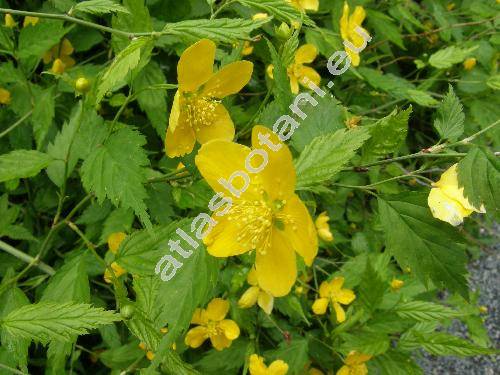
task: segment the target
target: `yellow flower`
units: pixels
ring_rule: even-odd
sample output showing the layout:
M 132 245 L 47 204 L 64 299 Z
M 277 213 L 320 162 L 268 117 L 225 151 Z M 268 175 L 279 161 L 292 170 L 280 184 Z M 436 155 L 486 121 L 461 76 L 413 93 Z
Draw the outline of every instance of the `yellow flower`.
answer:
M 274 297 L 270 294 L 264 290 L 259 287 L 258 282 L 257 275 L 255 270 L 253 266 L 247 276 L 247 282 L 252 286 L 247 289 L 238 302 L 239 307 L 244 308 L 249 308 L 253 306 L 257 303 L 267 314 L 271 314 L 273 307 L 274 301 Z
M 155 356 L 153 352 L 151 351 L 147 351 L 146 355 L 147 359 L 151 361 L 153 360 Z
M 109 235 L 107 241 L 108 246 L 110 251 L 115 255 L 122 241 L 125 239 L 126 235 L 124 232 L 116 232 Z
M 185 344 L 193 348 L 199 348 L 208 337 L 214 348 L 219 351 L 229 347 L 233 340 L 237 339 L 240 334 L 240 330 L 237 324 L 232 320 L 228 319 L 224 319 L 229 311 L 229 302 L 220 298 L 214 298 L 208 305 L 206 309 L 196 309 L 192 319 L 191 323 L 197 325 L 197 327 L 191 328 L 188 332 L 185 338 Z
M 252 20 L 259 20 L 266 19 L 270 16 L 266 13 L 257 13 L 252 16 Z
M 196 140 L 202 144 L 214 139 L 224 139 L 230 141 L 234 138 L 234 126 L 229 114 L 221 102 L 222 98 L 239 92 L 250 80 L 254 65 L 248 61 L 239 61 L 226 65 L 217 72 L 213 74 L 213 68 L 216 46 L 214 42 L 206 39 L 202 39 L 185 50 L 182 54 L 178 63 L 177 70 L 179 88 L 175 95 L 170 115 L 165 142 L 166 152 L 169 157 L 181 156 L 189 153 L 193 150 Z
M 475 66 L 477 62 L 477 60 L 475 58 L 471 57 L 472 58 L 467 58 L 463 63 L 464 69 L 467 70 L 472 70 Z
M 322 212 L 317 218 L 315 222 L 316 227 L 318 234 L 319 237 L 323 240 L 327 242 L 331 242 L 334 239 L 332 234 L 329 228 L 328 221 L 329 223 L 329 217 L 326 212 Z
M 397 291 L 403 287 L 404 283 L 404 281 L 397 279 L 393 279 L 390 284 L 391 288 L 393 291 Z
M 317 48 L 311 44 L 306 44 L 298 48 L 295 54 L 294 62 L 287 67 L 287 74 L 289 78 L 292 93 L 297 94 L 299 93 L 299 83 L 307 87 L 306 83 L 303 83 L 303 79 L 307 78 L 315 84 L 319 86 L 321 78 L 318 72 L 311 67 L 304 65 L 304 64 L 313 62 L 317 56 L 318 52 Z M 273 78 L 273 73 L 274 67 L 272 64 L 267 67 L 267 72 L 270 77 Z
M 319 292 L 320 296 L 313 304 L 312 309 L 315 314 L 320 315 L 324 314 L 326 311 L 329 303 L 331 302 L 335 311 L 338 323 L 341 323 L 345 321 L 345 312 L 341 304 L 346 305 L 350 304 L 356 297 L 352 290 L 342 288 L 344 281 L 344 277 L 336 277 L 330 282 L 324 281 L 320 286 Z
M 37 17 L 26 16 L 24 19 L 23 23 L 23 27 L 27 27 L 29 25 L 35 26 L 39 21 L 39 18 Z
M 248 41 L 245 41 L 243 47 L 242 51 L 242 55 L 245 56 L 252 54 L 254 46 L 253 48 L 252 44 Z
M 264 358 L 255 354 L 251 354 L 249 361 L 249 371 L 250 375 L 285 375 L 288 371 L 288 365 L 284 361 L 280 360 L 275 360 L 267 367 L 264 362 Z
M 0 104 L 4 104 L 6 105 L 10 103 L 11 99 L 11 93 L 7 90 L 3 88 L 0 88 Z
M 53 47 L 43 55 L 43 63 L 47 64 L 52 61 L 54 61 L 51 69 L 53 73 L 58 74 L 62 74 L 66 69 L 70 68 L 75 65 L 75 61 L 70 55 L 74 52 L 74 48 L 69 40 L 65 38 L 62 42 Z
M 369 360 L 372 356 L 370 355 L 359 353 L 352 351 L 347 356 L 344 361 L 344 365 L 337 371 L 336 375 L 364 375 L 368 374 L 368 370 L 366 366 L 365 362 Z
M 341 36 L 343 40 L 352 43 L 354 47 L 358 48 L 362 46 L 365 42 L 362 36 L 355 31 L 356 27 L 361 27 L 361 25 L 366 16 L 365 9 L 361 6 L 356 6 L 353 13 L 349 17 L 349 6 L 347 2 L 344 2 L 343 13 L 340 20 L 340 26 Z M 345 46 L 345 50 L 351 59 L 351 63 L 354 67 L 359 66 L 360 60 L 359 54 L 346 47 Z M 364 28 L 363 30 L 368 34 L 368 33 Z
M 305 12 L 306 10 L 318 11 L 319 5 L 319 0 L 287 0 L 287 2 L 291 3 L 293 6 Z
M 483 205 L 478 209 L 471 204 L 463 195 L 463 187 L 459 189 L 457 174 L 457 164 L 455 164 L 442 174 L 440 180 L 434 184 L 428 197 L 428 204 L 433 216 L 438 219 L 449 223 L 454 226 L 461 224 L 464 218 L 469 216 L 474 212 L 486 213 Z
M 4 17 L 5 22 L 5 26 L 8 28 L 14 28 L 16 25 L 16 23 L 14 19 L 11 14 L 7 13 L 6 15 L 5 13 L 5 19 Z
M 214 190 L 222 195 L 226 194 L 228 187 L 221 185 L 220 180 L 228 181 L 236 171 L 244 173 L 247 163 L 254 168 L 249 159 L 258 151 L 267 155 L 267 163 L 263 169 L 258 169 L 258 173 L 246 174 L 248 180 L 247 189 L 234 197 L 234 186 L 229 190 L 233 192 L 232 204 L 224 216 L 216 210 L 212 218 L 218 222 L 204 239 L 209 253 L 217 257 L 227 257 L 242 254 L 255 249 L 257 279 L 260 287 L 275 297 L 287 295 L 295 282 L 297 274 L 295 250 L 303 257 L 306 265 L 310 266 L 317 253 L 317 234 L 312 220 L 306 207 L 294 192 L 295 188 L 296 175 L 290 151 L 274 132 L 262 126 L 254 126 L 252 134 L 253 152 L 249 147 L 222 140 L 213 141 L 202 146 L 195 160 L 197 166 L 203 177 Z M 264 148 L 258 148 L 265 143 L 268 150 L 267 154 Z
M 120 266 L 115 262 L 113 262 L 110 266 L 113 271 L 113 272 L 117 279 L 119 277 L 127 272 L 124 268 Z M 112 283 L 113 278 L 111 273 L 106 267 L 106 269 L 104 273 L 104 279 L 106 283 Z

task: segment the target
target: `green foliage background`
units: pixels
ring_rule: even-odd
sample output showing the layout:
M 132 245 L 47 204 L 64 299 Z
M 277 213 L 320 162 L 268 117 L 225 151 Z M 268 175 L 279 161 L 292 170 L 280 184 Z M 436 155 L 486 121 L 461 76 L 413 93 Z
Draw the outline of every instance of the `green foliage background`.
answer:
M 253 124 L 272 125 L 293 99 L 284 67 L 290 63 L 298 46 L 307 42 L 316 45 L 320 54 L 312 65 L 327 82 L 326 59 L 343 46 L 338 29 L 343 2 L 320 0 L 320 10 L 305 14 L 281 0 L 165 0 L 19 1 L 0 1 L 0 13 L 11 13 L 18 26 L 0 28 L 0 87 L 10 92 L 10 103 L 0 106 L 0 373 L 62 373 L 227 374 L 246 373 L 248 356 L 257 352 L 269 360 L 280 358 L 289 364 L 289 374 L 303 374 L 311 366 L 326 372 L 338 370 L 345 355 L 353 350 L 374 355 L 367 364 L 371 374 L 422 374 L 414 360 L 422 350 L 435 355 L 485 355 L 493 352 L 477 303 L 478 292 L 468 289 L 466 264 L 494 240 L 478 233 L 498 219 L 500 170 L 498 159 L 500 96 L 498 15 L 500 7 L 495 1 L 351 1 L 349 6 L 363 5 L 368 13 L 364 25 L 373 38 L 361 56 L 361 64 L 335 79 L 335 85 L 309 114 L 290 142 L 297 170 L 299 194 L 314 217 L 326 210 L 335 241 L 320 243 L 320 252 L 311 269 L 301 265 L 298 286 L 290 295 L 277 299 L 271 317 L 257 308 L 239 310 L 236 302 L 246 288 L 245 277 L 252 263 L 250 256 L 217 260 L 202 249 L 189 259 L 171 282 L 162 283 L 153 271 L 172 233 L 206 208 L 212 193 L 193 164 L 196 151 L 180 160 L 166 158 L 163 143 L 176 81 L 177 58 L 188 45 L 203 37 L 218 43 L 216 61 L 219 67 L 240 59 L 244 41 L 252 40 L 253 54 L 243 57 L 254 62 L 253 78 L 241 93 L 223 100 L 236 126 L 238 142 L 246 144 Z M 188 349 L 183 342 L 193 311 L 217 295 L 231 300 L 231 315 L 243 332 L 230 348 L 218 353 L 207 344 L 198 350 Z M 457 229 L 432 217 L 426 201 L 431 182 L 457 161 L 460 184 L 471 202 L 486 207 L 485 217 L 473 216 Z M 320 282 L 341 274 L 357 296 L 343 324 L 336 324 L 334 316 L 315 317 L 310 309 Z M 65 37 L 72 42 L 76 65 L 57 76 L 41 58 Z M 115 256 L 107 252 L 107 236 L 120 230 L 129 234 Z M 129 272 L 107 285 L 102 278 L 105 268 L 115 261 Z M 468 340 L 445 333 L 452 319 L 459 319 L 468 326 Z M 39 23 L 22 28 L 23 17 L 39 11 Z M 86 94 L 75 89 L 76 79 L 83 77 L 91 82 Z M 404 280 L 404 287 L 395 293 L 389 286 L 393 278 Z M 146 360 L 139 341 L 156 353 L 153 361 Z M 280 23 L 303 25 L 285 36 Z M 266 11 L 272 18 L 253 22 L 251 15 Z M 467 71 L 462 63 L 473 56 L 478 64 Z M 274 82 L 265 75 L 266 66 L 274 63 Z M 158 332 L 168 325 L 168 335 Z

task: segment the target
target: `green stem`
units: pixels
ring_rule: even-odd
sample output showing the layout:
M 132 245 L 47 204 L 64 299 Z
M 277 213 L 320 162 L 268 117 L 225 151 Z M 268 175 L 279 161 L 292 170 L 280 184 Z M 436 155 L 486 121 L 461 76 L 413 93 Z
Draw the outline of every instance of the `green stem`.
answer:
M 42 262 L 37 258 L 35 258 L 23 252 L 0 240 L 0 249 L 1 249 L 21 260 L 30 264 L 33 264 L 41 270 L 51 276 L 55 274 L 55 270 L 48 265 Z
M 267 103 L 271 95 L 272 89 L 272 85 L 268 90 L 265 97 L 259 106 L 257 110 L 251 118 L 245 125 L 236 135 L 237 140 L 240 136 L 241 136 L 245 134 L 251 126 L 253 122 L 261 112 L 264 107 Z
M 2 138 L 3 137 L 16 128 L 26 120 L 33 112 L 33 110 L 30 110 L 12 125 L 0 134 L 0 138 Z

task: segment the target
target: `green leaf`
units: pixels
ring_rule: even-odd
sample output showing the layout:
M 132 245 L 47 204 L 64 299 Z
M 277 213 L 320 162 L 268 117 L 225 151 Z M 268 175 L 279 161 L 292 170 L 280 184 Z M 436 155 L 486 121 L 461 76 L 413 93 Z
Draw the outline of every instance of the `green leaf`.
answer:
M 369 156 L 370 155 L 381 156 L 398 151 L 402 144 L 406 138 L 408 130 L 408 124 L 409 116 L 412 111 L 412 107 L 410 106 L 406 109 L 399 112 L 396 108 L 388 115 L 376 122 L 369 128 L 371 137 L 365 144 L 363 148 Z
M 112 13 L 129 13 L 128 9 L 127 9 L 117 2 L 113 0 L 90 0 L 86 1 L 80 2 L 73 7 L 73 11 L 76 12 L 91 14 L 96 15 L 100 15 Z
M 113 28 L 129 32 L 149 32 L 153 31 L 153 25 L 148 8 L 145 4 L 145 0 L 124 0 L 123 2 L 124 8 L 125 6 L 129 13 L 118 13 L 112 16 L 112 26 Z M 112 36 L 112 42 L 113 50 L 117 53 L 127 47 L 130 41 L 127 37 L 114 34 Z
M 375 270 L 370 261 L 368 261 L 365 268 L 358 290 L 359 299 L 366 307 L 370 311 L 374 311 L 380 304 L 384 295 L 385 290 L 387 289 L 387 283 L 383 279 L 380 274 L 380 273 Z
M 383 333 L 373 332 L 365 330 L 360 330 L 349 333 L 343 333 L 340 335 L 344 342 L 339 349 L 348 353 L 352 350 L 354 350 L 364 354 L 379 355 L 384 353 L 390 348 L 390 341 L 388 335 Z
M 63 26 L 63 21 L 43 19 L 35 25 L 29 25 L 21 29 L 19 36 L 18 51 L 18 58 L 22 60 L 30 69 L 43 55 L 47 51 L 59 42 L 61 38 L 65 35 L 66 31 Z
M 339 130 L 333 133 L 326 135 L 317 137 L 307 146 L 303 150 L 295 164 L 297 176 L 297 187 L 302 188 L 315 185 L 332 179 L 355 154 L 357 149 L 361 147 L 366 140 L 370 137 L 368 129 L 360 127 L 350 130 Z
M 484 205 L 487 213 L 496 216 L 499 214 L 500 206 L 500 195 L 498 192 L 498 186 L 500 186 L 500 163 L 497 158 L 489 149 L 482 147 L 473 147 L 467 154 L 458 164 L 458 184 L 464 188 L 464 195 L 474 207 L 480 207 Z
M 126 233 L 130 231 L 135 218 L 133 211 L 129 208 L 125 208 L 121 207 L 112 211 L 103 223 L 101 235 L 99 241 L 100 245 L 106 243 L 108 238 L 110 234 L 118 232 L 124 232 Z
M 402 268 L 410 267 L 412 271 L 423 283 L 428 284 L 429 279 L 439 288 L 445 287 L 461 294 L 464 298 L 468 298 L 467 282 L 465 277 L 466 273 L 466 257 L 462 239 L 456 229 L 445 223 L 433 218 L 426 203 L 427 195 L 422 193 L 408 193 L 399 195 L 382 197 L 378 199 L 380 218 L 384 231 L 387 249 L 396 259 Z
M 115 206 L 119 206 L 132 208 L 145 226 L 151 225 L 144 201 L 147 197 L 146 189 L 143 185 L 146 181 L 145 167 L 150 163 L 142 146 L 146 143 L 146 139 L 138 132 L 127 127 L 118 130 L 114 133 L 99 147 L 94 150 L 85 160 L 81 169 L 83 185 L 87 191 L 95 193 L 99 202 L 103 202 L 106 198 L 110 199 Z
M 385 353 L 379 356 L 375 357 L 370 360 L 370 364 L 375 365 L 379 370 L 381 374 L 388 375 L 398 375 L 402 374 L 409 375 L 424 375 L 423 371 L 414 361 L 410 355 L 394 350 L 390 350 Z
M 487 87 L 488 86 L 494 90 L 500 90 L 500 74 L 497 74 L 490 76 L 486 82 Z
M 439 69 L 445 69 L 449 68 L 455 64 L 460 63 L 467 57 L 470 53 L 478 48 L 478 46 L 476 46 L 466 49 L 454 46 L 450 46 L 440 50 L 432 54 L 429 59 L 429 63 L 430 65 Z
M 26 305 L 12 311 L 0 320 L 0 324 L 1 328 L 10 334 L 17 337 L 31 339 L 45 344 L 53 340 L 64 341 L 71 341 L 74 336 L 88 333 L 89 330 L 100 326 L 109 324 L 120 319 L 118 315 L 111 311 L 106 311 L 101 308 L 95 308 L 88 304 L 76 303 L 65 303 L 41 302 L 34 304 Z
M 201 359 L 195 363 L 195 367 L 200 370 L 204 374 L 224 374 L 231 373 L 231 370 L 236 370 L 244 365 L 248 350 L 252 347 L 251 343 L 248 340 L 241 338 L 232 343 L 230 347 L 221 351 L 219 351 L 212 349 L 205 353 Z
M 177 35 L 191 41 L 206 38 L 216 42 L 233 43 L 239 40 L 250 40 L 249 34 L 254 30 L 260 27 L 264 24 L 270 21 L 270 18 L 255 21 L 250 19 L 225 18 L 210 19 L 189 20 L 166 24 L 162 31 L 166 34 Z
M 266 361 L 268 366 L 273 360 L 282 359 L 289 367 L 288 375 L 297 375 L 302 373 L 309 359 L 308 352 L 308 342 L 305 338 L 298 336 L 293 336 L 290 342 L 282 340 L 276 350 L 267 352 L 265 354 Z
M 137 341 L 134 341 L 128 344 L 107 350 L 99 354 L 99 360 L 106 366 L 112 369 L 116 370 L 120 370 L 128 367 L 134 363 L 135 361 L 144 356 L 144 352 L 139 348 Z
M 462 315 L 461 313 L 450 308 L 436 303 L 424 301 L 409 301 L 399 303 L 394 307 L 393 311 L 403 318 L 413 319 L 420 322 L 425 322 L 440 321 L 446 319 L 454 318 Z
M 36 90 L 34 97 L 34 106 L 31 120 L 33 127 L 34 136 L 38 150 L 42 147 L 53 120 L 55 112 L 55 97 L 54 93 L 55 85 L 42 90 Z
M 451 84 L 447 94 L 440 105 L 437 110 L 437 115 L 434 121 L 434 126 L 438 132 L 442 140 L 456 141 L 464 132 L 464 124 L 465 116 L 463 112 L 463 108 L 458 97 L 455 94 Z
M 367 12 L 367 19 L 369 23 L 373 28 L 375 32 L 374 34 L 391 41 L 402 49 L 406 50 L 399 28 L 395 24 L 392 18 L 383 13 L 369 9 Z
M 272 42 L 266 39 L 267 45 L 271 56 L 273 67 L 273 89 L 275 97 L 275 101 L 280 105 L 282 111 L 286 111 L 293 98 L 292 95 L 288 78 L 285 64 L 283 63 L 282 58 L 278 53 Z
M 309 26 L 314 26 L 314 22 L 305 13 L 301 13 L 298 9 L 294 7 L 290 4 L 285 1 L 279 0 L 236 0 L 241 4 L 272 15 L 281 21 L 286 22 L 290 24 L 294 21 L 301 21 L 305 24 Z
M 0 156 L 0 182 L 8 181 L 14 179 L 31 177 L 36 175 L 43 169 L 49 165 L 53 159 L 51 156 L 41 152 L 33 150 L 15 150 Z

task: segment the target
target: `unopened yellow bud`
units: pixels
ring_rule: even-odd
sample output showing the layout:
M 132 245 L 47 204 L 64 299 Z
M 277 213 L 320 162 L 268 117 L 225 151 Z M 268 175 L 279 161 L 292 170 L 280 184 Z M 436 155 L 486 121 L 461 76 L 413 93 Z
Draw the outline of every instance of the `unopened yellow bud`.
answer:
M 65 68 L 64 64 L 60 58 L 54 60 L 51 70 L 54 74 L 60 74 L 64 73 Z
M 112 253 L 116 254 L 117 251 L 122 241 L 125 239 L 126 235 L 124 232 L 117 232 L 109 235 L 107 241 L 109 249 Z
M 270 16 L 266 13 L 257 13 L 252 16 L 252 20 L 259 20 L 266 19 Z
M 479 306 L 479 309 L 480 313 L 485 314 L 489 313 L 488 312 L 488 310 L 487 306 L 481 305 L 483 306 Z
M 164 327 L 160 329 L 160 331 L 163 335 L 164 334 L 168 333 L 168 328 L 166 327 Z
M 295 293 L 298 295 L 300 295 L 304 293 L 304 287 L 300 286 L 297 286 L 295 289 Z
M 39 21 L 39 18 L 37 17 L 26 16 L 24 19 L 23 23 L 23 27 L 27 27 L 29 25 L 35 26 Z
M 11 93 L 7 90 L 3 88 L 0 88 L 0 104 L 4 104 L 6 105 L 10 103 L 11 99 Z
M 151 362 L 154 359 L 155 355 L 152 351 L 148 351 L 146 354 L 147 360 L 148 358 Z
M 476 58 L 470 57 L 472 58 L 467 58 L 463 63 L 464 69 L 467 70 L 472 70 L 475 66 L 477 62 Z
M 138 346 L 141 350 L 146 350 L 146 346 L 144 342 L 140 342 Z
M 346 124 L 347 128 L 351 129 L 357 127 L 361 120 L 362 119 L 361 116 L 354 116 L 346 120 Z
M 111 267 L 116 278 L 117 278 L 126 273 L 127 272 L 124 268 L 120 266 L 115 262 L 113 262 L 110 267 Z M 111 273 L 107 268 L 104 273 L 104 279 L 106 283 L 112 283 L 112 278 L 113 280 Z
M 89 91 L 90 87 L 90 81 L 84 77 L 81 77 L 76 80 L 75 85 L 76 90 L 81 93 L 85 93 Z
M 404 281 L 397 279 L 393 279 L 391 282 L 391 288 L 393 291 L 397 291 L 403 287 L 404 283 Z
M 242 53 L 243 56 L 247 56 L 251 54 L 253 52 L 253 48 L 254 48 L 250 42 L 245 40 L 243 48 L 241 53 Z
M 334 238 L 331 232 L 328 224 L 329 220 L 329 217 L 326 212 L 322 212 L 317 218 L 315 222 L 315 224 L 317 231 L 319 237 L 323 240 L 327 242 L 331 242 Z
M 16 25 L 16 23 L 12 15 L 7 13 L 6 15 L 5 13 L 5 26 L 8 28 L 14 28 Z

